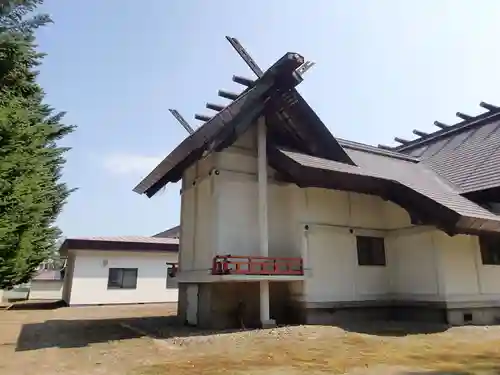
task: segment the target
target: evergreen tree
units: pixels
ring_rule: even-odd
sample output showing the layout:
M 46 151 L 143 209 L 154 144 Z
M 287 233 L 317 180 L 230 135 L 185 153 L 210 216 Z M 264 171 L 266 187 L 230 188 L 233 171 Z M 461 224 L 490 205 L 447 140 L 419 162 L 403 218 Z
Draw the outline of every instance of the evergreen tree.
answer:
M 36 51 L 34 30 L 52 21 L 47 15 L 32 15 L 43 0 L 2 0 L 0 7 L 0 289 L 5 289 L 29 280 L 39 264 L 52 253 L 59 234 L 55 221 L 71 191 L 60 180 L 66 148 L 58 147 L 57 141 L 73 131 L 73 127 L 62 124 L 63 113 L 55 113 L 51 107 L 43 103 L 44 93 L 36 81 L 37 69 L 44 55 Z

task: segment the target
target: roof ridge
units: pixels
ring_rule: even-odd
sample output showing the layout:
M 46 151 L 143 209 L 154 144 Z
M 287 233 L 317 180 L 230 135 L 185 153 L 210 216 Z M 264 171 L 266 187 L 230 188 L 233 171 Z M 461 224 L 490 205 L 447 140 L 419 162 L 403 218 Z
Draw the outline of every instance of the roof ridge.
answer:
M 415 162 L 419 162 L 420 160 L 419 158 L 396 151 L 388 150 L 384 149 L 371 145 L 359 142 L 336 137 L 337 141 L 341 144 L 342 147 L 349 148 L 356 150 L 363 151 L 374 154 L 391 157 L 403 160 Z
M 408 151 L 420 146 L 424 145 L 431 141 L 462 131 L 469 129 L 476 126 L 480 126 L 492 121 L 500 117 L 500 107 L 496 107 L 481 101 L 480 106 L 488 110 L 476 116 L 470 116 L 457 112 L 457 116 L 465 120 L 453 125 L 445 125 L 435 120 L 434 124 L 442 129 L 428 134 L 415 130 L 412 132 L 420 136 L 413 140 L 407 141 L 396 137 L 395 140 L 403 143 L 399 146 L 389 147 L 396 152 Z M 383 146 L 384 150 L 387 146 Z

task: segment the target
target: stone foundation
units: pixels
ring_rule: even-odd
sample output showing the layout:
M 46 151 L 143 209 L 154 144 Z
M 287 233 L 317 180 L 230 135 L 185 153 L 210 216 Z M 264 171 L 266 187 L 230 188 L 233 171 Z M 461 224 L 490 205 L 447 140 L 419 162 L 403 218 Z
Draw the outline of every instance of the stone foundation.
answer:
M 187 288 L 187 284 L 185 283 L 179 283 L 178 286 L 178 297 L 177 314 L 181 322 L 186 323 L 187 296 L 186 290 Z
M 391 306 L 367 307 L 357 307 L 322 308 L 310 308 L 305 310 L 305 324 L 334 325 L 340 325 L 358 322 L 381 321 L 408 321 L 430 323 L 437 323 L 446 324 L 446 313 L 444 309 L 436 307 L 431 307 L 415 306 L 411 307 Z
M 330 302 L 314 303 L 304 303 L 292 302 L 288 282 L 270 282 L 270 316 L 278 324 L 304 324 L 337 325 L 367 321 L 403 321 L 445 324 L 457 326 L 464 325 L 491 325 L 500 323 L 500 307 L 482 306 L 469 306 L 465 303 L 454 303 L 452 307 L 443 302 L 389 301 Z M 242 317 L 244 326 L 249 328 L 260 327 L 260 321 L 259 282 L 222 282 L 220 283 L 198 283 L 198 327 L 212 329 L 225 329 L 241 327 L 238 312 L 240 301 L 244 304 Z M 182 322 L 186 320 L 187 299 L 186 294 L 186 284 L 179 283 L 179 291 L 178 314 Z
M 492 325 L 500 323 L 500 307 L 476 307 L 474 308 L 455 308 L 447 310 L 447 320 L 449 324 L 454 326 L 471 325 Z

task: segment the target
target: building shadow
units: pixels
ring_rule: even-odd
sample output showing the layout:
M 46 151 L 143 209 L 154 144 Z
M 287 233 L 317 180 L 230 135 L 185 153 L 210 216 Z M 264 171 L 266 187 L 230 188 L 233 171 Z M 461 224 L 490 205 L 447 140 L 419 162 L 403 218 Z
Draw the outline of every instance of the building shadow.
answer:
M 177 337 L 207 336 L 215 333 L 220 334 L 236 332 L 240 330 L 205 330 L 186 326 L 175 316 L 154 316 L 150 317 L 99 319 L 77 320 L 48 320 L 44 322 L 24 324 L 17 339 L 16 346 L 16 351 L 26 351 L 50 348 L 79 348 L 88 346 L 92 344 L 101 343 L 118 340 L 125 340 L 146 337 L 158 339 L 165 339 Z
M 388 337 L 401 337 L 413 335 L 440 333 L 447 331 L 450 327 L 448 324 L 440 323 L 427 323 L 421 322 L 399 321 L 375 320 L 373 321 L 343 321 L 338 322 L 334 325 L 344 330 L 349 332 Z

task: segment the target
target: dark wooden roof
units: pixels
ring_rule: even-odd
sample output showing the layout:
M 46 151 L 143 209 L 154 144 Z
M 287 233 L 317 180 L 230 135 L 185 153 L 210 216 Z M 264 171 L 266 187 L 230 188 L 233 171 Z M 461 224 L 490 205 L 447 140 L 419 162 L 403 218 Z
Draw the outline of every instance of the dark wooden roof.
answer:
M 356 164 L 355 166 L 315 157 L 270 146 L 269 153 L 272 167 L 288 175 L 295 183 L 302 187 L 322 187 L 378 195 L 405 208 L 423 223 L 435 225 L 450 233 L 473 233 L 479 231 L 500 231 L 500 217 L 461 196 L 459 191 L 429 168 L 418 162 L 371 150 L 369 146 L 361 147 L 358 143 L 354 147 L 344 142 L 344 147 L 351 158 Z
M 498 187 L 500 186 L 500 110 L 496 108 L 477 116 L 469 119 L 452 126 L 418 138 L 410 142 L 394 148 L 395 151 L 418 157 L 437 173 L 458 187 L 462 193 L 470 193 Z
M 294 88 L 300 81 L 294 75 L 295 69 L 303 63 L 303 57 L 295 53 L 287 53 L 265 72 L 263 76 L 257 80 L 253 86 L 246 90 L 233 102 L 205 123 L 179 145 L 147 176 L 134 188 L 135 192 L 151 197 L 169 182 L 177 182 L 182 177 L 182 173 L 205 153 L 215 151 L 219 151 L 231 145 L 261 114 L 266 116 L 269 129 L 269 136 L 281 144 L 318 156 L 351 164 L 354 164 L 337 141 L 306 102 Z
M 179 251 L 179 240 L 172 238 L 144 237 L 145 236 L 119 236 L 115 237 L 97 237 L 75 238 L 66 238 L 59 251 L 62 255 L 66 255 L 68 250 L 92 250 L 115 251 L 133 251 L 156 252 L 171 252 L 175 253 Z

